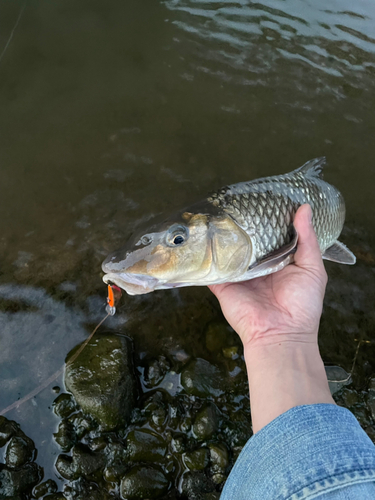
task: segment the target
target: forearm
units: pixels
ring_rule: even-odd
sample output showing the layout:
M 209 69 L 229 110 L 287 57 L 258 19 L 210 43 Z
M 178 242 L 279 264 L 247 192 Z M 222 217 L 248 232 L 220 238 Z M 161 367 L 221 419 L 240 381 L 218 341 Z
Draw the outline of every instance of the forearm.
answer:
M 285 341 L 281 341 L 275 344 L 254 346 L 250 345 L 244 346 L 244 352 L 248 375 L 250 391 L 250 399 L 253 429 L 254 433 L 258 431 L 281 414 L 296 406 L 320 403 L 326 403 L 335 404 L 331 396 L 323 363 L 316 343 L 309 343 Z

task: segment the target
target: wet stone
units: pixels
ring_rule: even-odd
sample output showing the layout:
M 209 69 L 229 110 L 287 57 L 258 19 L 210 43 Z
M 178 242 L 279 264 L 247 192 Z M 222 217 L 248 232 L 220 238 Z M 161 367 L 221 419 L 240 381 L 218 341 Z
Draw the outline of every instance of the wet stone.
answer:
M 209 494 L 215 490 L 215 484 L 202 472 L 189 472 L 184 474 L 182 479 L 181 486 L 181 490 L 183 494 L 190 500 L 202 500 L 205 498 L 204 494 Z
M 58 472 L 64 479 L 68 480 L 72 480 L 78 478 L 78 474 L 73 465 L 72 457 L 65 455 L 59 455 L 56 461 L 55 466 Z
M 153 461 L 156 462 L 162 461 L 165 456 L 167 451 L 167 446 L 164 439 L 152 431 L 145 429 L 140 430 L 134 430 L 129 433 L 126 439 L 127 448 L 129 459 L 135 462 Z
M 185 465 L 191 470 L 202 470 L 208 465 L 209 461 L 209 450 L 206 448 L 201 448 L 185 454 L 183 458 Z
M 186 449 L 186 439 L 185 435 L 174 435 L 172 439 L 171 446 L 172 444 L 172 449 L 174 452 L 179 454 L 184 452 Z
M 17 433 L 19 428 L 17 424 L 13 421 L 9 421 L 9 420 L 2 416 L 0 416 L 0 447 L 3 447 L 13 435 Z
M 53 404 L 53 409 L 55 414 L 61 418 L 66 418 L 68 417 L 77 410 L 76 404 L 71 394 L 63 393 L 56 398 Z
M 73 425 L 75 431 L 76 437 L 79 440 L 83 438 L 87 434 L 95 428 L 96 426 L 93 421 L 90 417 L 86 416 L 81 412 L 76 413 L 78 414 L 74 414 L 69 418 L 69 422 Z
M 123 500 L 160 498 L 161 496 L 165 495 L 169 487 L 169 482 L 165 475 L 161 470 L 154 467 L 139 466 L 135 466 L 127 472 L 121 480 L 120 493 L 121 497 Z
M 367 398 L 367 405 L 372 417 L 374 421 L 375 419 L 375 377 L 370 380 Z
M 218 408 L 213 403 L 209 403 L 200 410 L 195 419 L 193 426 L 193 432 L 195 437 L 199 440 L 203 441 L 209 439 L 219 430 L 220 422 L 220 414 Z
M 83 476 L 87 478 L 95 478 L 97 474 L 96 473 L 104 468 L 105 462 L 105 458 L 103 454 L 99 452 L 91 452 L 85 445 L 79 444 L 73 448 L 72 452 L 73 466 L 78 473 L 79 476 Z
M 33 494 L 34 497 L 38 499 L 48 494 L 56 493 L 58 488 L 57 489 L 57 484 L 51 479 L 48 480 L 34 487 Z
M 7 466 L 11 468 L 18 468 L 25 464 L 26 462 L 30 462 L 33 458 L 35 448 L 33 441 L 25 436 L 23 437 L 19 436 L 15 436 L 10 439 L 7 447 L 5 457 L 5 461 Z
M 225 471 L 229 464 L 228 450 L 224 444 L 220 443 L 211 443 L 208 445 L 210 453 L 211 470 L 218 473 Z
M 103 430 L 112 430 L 127 423 L 130 417 L 136 398 L 136 385 L 133 372 L 133 365 L 131 356 L 132 348 L 130 340 L 123 336 L 108 334 L 95 337 L 90 341 L 77 359 L 72 363 L 68 362 L 66 366 L 65 383 L 68 390 L 72 392 L 75 399 L 85 413 L 89 414 L 102 426 Z M 75 353 L 74 349 L 69 355 L 69 358 Z
M 42 478 L 42 470 L 36 463 L 29 463 L 18 469 L 11 469 L 7 467 L 0 468 L 0 498 L 16 497 L 31 490 Z
M 156 386 L 161 383 L 165 375 L 170 368 L 170 364 L 164 356 L 160 356 L 157 360 L 151 360 L 145 370 L 144 382 L 147 388 L 151 388 Z
M 225 385 L 223 376 L 220 370 L 215 366 L 203 359 L 198 358 L 188 363 L 181 373 L 181 383 L 187 393 L 196 396 L 203 398 L 210 397 L 218 397 L 223 394 Z
M 106 467 L 103 474 L 105 481 L 109 482 L 110 483 L 117 483 L 124 474 L 127 469 L 127 464 L 119 464 L 108 467 Z
M 74 427 L 71 422 L 67 421 L 68 420 L 63 420 L 59 425 L 56 433 L 54 433 L 54 438 L 57 444 L 59 445 L 63 452 L 68 452 L 74 445 L 76 441 L 76 437 Z
M 83 478 L 79 478 L 79 479 L 70 483 L 65 485 L 63 490 L 66 500 L 108 500 L 113 499 L 113 496 L 101 486 L 93 482 L 88 481 Z

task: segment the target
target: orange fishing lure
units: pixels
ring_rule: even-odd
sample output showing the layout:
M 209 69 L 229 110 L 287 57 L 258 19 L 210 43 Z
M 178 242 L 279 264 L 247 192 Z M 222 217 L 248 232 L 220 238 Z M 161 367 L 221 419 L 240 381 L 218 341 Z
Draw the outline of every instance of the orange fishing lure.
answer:
M 108 293 L 106 311 L 109 315 L 113 316 L 115 314 L 116 310 L 116 305 L 119 300 L 121 297 L 122 293 L 120 288 L 115 285 L 108 285 Z

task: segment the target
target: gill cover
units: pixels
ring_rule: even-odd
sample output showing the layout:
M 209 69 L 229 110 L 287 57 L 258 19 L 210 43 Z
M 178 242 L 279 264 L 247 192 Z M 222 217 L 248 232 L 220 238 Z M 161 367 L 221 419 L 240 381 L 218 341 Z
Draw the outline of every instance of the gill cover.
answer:
M 252 255 L 252 244 L 250 238 L 245 231 L 240 228 L 229 215 L 222 217 L 214 217 L 210 220 L 209 229 L 209 236 L 211 240 L 212 256 L 212 260 L 211 275 L 215 273 L 217 277 L 214 281 L 230 281 L 242 275 L 248 268 L 250 264 Z M 214 278 L 214 276 L 209 277 Z

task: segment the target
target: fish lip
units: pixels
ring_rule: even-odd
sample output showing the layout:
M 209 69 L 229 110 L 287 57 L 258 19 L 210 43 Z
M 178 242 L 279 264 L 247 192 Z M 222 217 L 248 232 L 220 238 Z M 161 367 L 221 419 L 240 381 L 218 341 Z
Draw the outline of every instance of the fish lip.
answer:
M 156 287 L 161 281 L 156 278 L 150 277 L 146 275 L 134 274 L 124 272 L 118 273 L 111 272 L 104 275 L 103 278 L 104 283 L 109 284 L 114 284 L 125 290 L 127 293 L 132 295 L 148 293 L 154 291 Z

